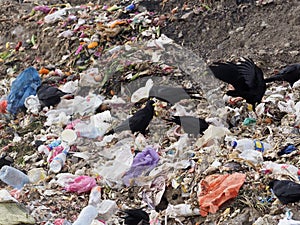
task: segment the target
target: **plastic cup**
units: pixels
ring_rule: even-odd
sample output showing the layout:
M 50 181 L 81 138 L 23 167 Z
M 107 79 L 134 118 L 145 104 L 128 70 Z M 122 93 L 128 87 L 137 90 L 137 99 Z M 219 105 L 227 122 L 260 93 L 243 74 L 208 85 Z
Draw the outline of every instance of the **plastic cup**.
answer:
M 66 129 L 61 133 L 61 137 L 62 141 L 66 142 L 66 144 L 67 142 L 69 146 L 70 145 L 74 144 L 75 140 L 76 142 L 77 136 L 77 135 L 75 131 L 70 129 Z

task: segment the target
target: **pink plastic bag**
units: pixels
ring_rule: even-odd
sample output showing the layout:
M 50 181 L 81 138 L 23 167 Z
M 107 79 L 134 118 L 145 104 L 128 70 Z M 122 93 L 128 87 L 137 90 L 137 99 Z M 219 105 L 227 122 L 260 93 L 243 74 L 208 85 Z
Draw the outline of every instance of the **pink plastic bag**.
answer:
M 76 192 L 79 194 L 81 193 L 90 191 L 92 188 L 96 186 L 96 181 L 94 178 L 87 176 L 79 176 L 75 178 L 73 182 L 69 183 L 65 188 L 66 191 L 71 192 Z
M 54 221 L 54 225 L 63 225 L 68 223 L 64 223 L 67 221 L 64 219 L 57 219 Z

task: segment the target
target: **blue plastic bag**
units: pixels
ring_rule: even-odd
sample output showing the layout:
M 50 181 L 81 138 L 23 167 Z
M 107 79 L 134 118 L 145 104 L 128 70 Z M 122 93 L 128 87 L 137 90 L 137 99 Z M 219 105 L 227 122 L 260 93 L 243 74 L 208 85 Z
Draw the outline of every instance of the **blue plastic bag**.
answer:
M 7 108 L 8 112 L 12 114 L 16 114 L 20 109 L 24 107 L 24 103 L 26 98 L 31 95 L 36 95 L 36 91 L 37 89 L 41 84 L 41 80 L 39 76 L 38 72 L 35 68 L 31 67 L 30 67 L 21 72 L 17 77 L 12 83 L 11 90 L 7 98 L 7 102 L 8 102 Z

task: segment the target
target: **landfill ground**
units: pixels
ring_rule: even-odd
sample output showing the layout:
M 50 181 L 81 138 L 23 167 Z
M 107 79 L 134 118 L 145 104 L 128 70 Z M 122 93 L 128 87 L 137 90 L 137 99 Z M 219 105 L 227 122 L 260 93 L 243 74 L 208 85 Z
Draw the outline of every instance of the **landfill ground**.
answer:
M 130 84 L 144 86 L 148 77 L 161 84 L 170 82 L 190 88 L 200 99 L 182 102 L 181 105 L 194 116 L 211 118 L 217 116 L 209 110 L 203 85 L 191 80 L 195 61 L 208 65 L 217 61 L 237 60 L 241 57 L 250 57 L 263 71 L 265 77 L 269 77 L 286 65 L 300 62 L 300 2 L 296 0 L 264 0 L 237 5 L 235 0 L 151 0 L 138 0 L 134 11 L 123 11 L 132 2 L 124 0 L 92 1 L 44 1 L 38 0 L 10 1 L 0 0 L 0 95 L 4 97 L 9 94 L 12 79 L 31 65 L 38 70 L 43 81 L 58 86 L 81 79 L 81 90 L 76 93 L 84 97 L 90 91 L 103 96 L 103 100 L 109 100 L 114 95 L 120 96 L 128 104 L 118 103 L 111 104 L 111 114 L 115 119 L 113 126 L 140 108 L 143 104 L 131 104 L 126 89 Z M 177 146 L 179 138 L 174 131 L 175 125 L 166 122 L 161 118 L 168 117 L 171 111 L 169 106 L 161 101 L 157 107 L 157 116 L 152 120 L 145 138 L 132 136 L 129 131 L 115 135 L 111 142 L 104 143 L 102 139 L 78 137 L 61 172 L 93 177 L 101 188 L 102 200 L 107 199 L 115 201 L 119 209 L 104 223 L 103 217 L 97 224 L 123 224 L 121 209 L 132 208 L 142 208 L 149 213 L 157 210 L 156 220 L 149 224 L 221 225 L 234 224 L 253 225 L 278 224 L 287 212 L 292 212 L 294 220 L 300 221 L 300 203 L 283 205 L 274 197 L 268 188 L 269 181 L 273 179 L 291 179 L 292 175 L 264 173 L 261 160 L 257 163 L 240 157 L 228 145 L 227 138 L 248 138 L 264 141 L 272 145 L 273 149 L 265 151 L 262 160 L 289 164 L 299 168 L 300 124 L 300 84 L 291 88 L 284 81 L 268 84 L 257 118 L 244 101 L 226 103 L 226 121 L 230 133 L 205 139 L 190 137 Z M 14 167 L 26 173 L 33 168 L 43 168 L 48 176 L 36 184 L 26 184 L 20 193 L 14 196 L 36 222 L 25 219 L 14 223 L 7 219 L 3 224 L 62 224 L 56 219 L 63 219 L 74 222 L 89 200 L 89 193 L 68 192 L 56 182 L 55 174 L 48 173 L 49 167 L 46 156 L 38 151 L 38 144 L 48 144 L 59 137 L 65 127 L 71 120 L 80 119 L 87 122 L 95 112 L 95 105 L 84 115 L 73 114 L 64 121 L 49 122 L 45 109 L 35 114 L 26 110 L 14 116 L 1 112 L 0 129 L 0 153 L 12 159 Z M 159 173 L 137 179 L 137 183 L 129 187 L 105 180 L 100 168 L 113 162 L 119 151 L 114 145 L 124 139 L 123 147 L 129 145 L 132 151 L 142 151 L 145 146 L 150 145 L 157 149 L 160 160 L 157 166 Z M 235 172 L 245 174 L 246 178 L 237 195 L 220 206 L 215 213 L 210 213 L 206 216 L 194 215 L 176 215 L 172 209 L 166 210 L 167 205 L 187 204 L 197 211 L 201 180 L 212 174 L 231 174 Z M 171 60 L 182 60 L 184 71 L 179 71 L 167 60 L 159 66 L 149 60 L 133 62 L 132 58 L 143 57 L 148 48 L 142 45 L 165 35 L 173 40 L 177 47 L 172 49 Z M 34 6 L 47 6 L 55 12 L 63 8 L 74 8 L 53 23 L 46 23 L 44 18 L 52 12 L 33 11 Z M 120 60 L 115 46 L 136 45 L 144 51 L 140 54 L 123 55 Z M 288 144 L 294 145 L 297 149 L 289 154 L 277 155 Z M 224 94 L 227 87 L 224 83 L 216 81 L 209 84 L 219 86 Z M 0 181 L 1 188 L 12 192 L 13 188 Z M 98 68 L 91 73 L 93 78 L 84 76 L 90 68 Z M 68 30 L 74 31 L 69 37 L 63 37 L 62 33 Z M 131 64 L 122 64 L 127 56 Z M 113 5 L 120 6 L 120 9 L 111 9 Z M 1 200 L 0 205 L 1 212 L 4 204 Z M 144 12 L 142 17 L 133 17 Z M 97 46 L 91 46 L 92 42 L 97 42 Z M 156 60 L 157 55 L 150 52 Z

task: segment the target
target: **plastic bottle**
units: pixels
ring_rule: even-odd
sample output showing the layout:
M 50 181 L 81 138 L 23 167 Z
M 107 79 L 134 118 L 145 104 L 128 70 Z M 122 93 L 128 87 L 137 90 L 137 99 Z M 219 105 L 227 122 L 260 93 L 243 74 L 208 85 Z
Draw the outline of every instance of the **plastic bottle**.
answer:
M 74 225 L 90 225 L 95 218 L 96 218 L 98 214 L 98 210 L 93 206 L 91 205 L 87 205 L 89 206 L 84 207 L 80 213 L 77 219 L 73 224 Z
M 166 214 L 170 216 L 175 216 L 173 217 L 182 216 L 186 217 L 189 216 L 193 216 L 198 215 L 200 214 L 199 209 L 192 209 L 191 205 L 186 204 L 182 204 L 174 205 L 169 204 L 166 210 Z
M 47 157 L 49 155 L 50 151 L 49 147 L 48 147 L 45 145 L 40 145 L 38 148 L 38 152 L 40 153 L 44 153 Z
M 263 152 L 266 150 L 272 149 L 273 147 L 269 144 L 268 143 L 257 140 L 247 139 L 249 138 L 243 138 L 243 139 L 231 141 L 231 146 L 236 149 L 241 151 L 246 150 L 253 149 L 251 150 L 256 150 L 262 152 Z
M 61 144 L 61 140 L 55 140 L 53 141 L 49 144 L 47 145 L 49 148 L 51 150 L 56 147 L 60 145 Z
M 28 176 L 31 184 L 32 183 L 38 183 L 40 181 L 44 180 L 46 177 L 47 176 L 46 171 L 43 170 L 43 168 L 34 168 L 28 171 Z
M 5 183 L 13 187 L 13 188 L 20 189 L 26 184 L 30 182 L 28 176 L 16 168 L 5 165 L 5 166 L 2 167 L 0 171 L 0 179 Z
M 101 188 L 100 186 L 97 186 L 93 187 L 91 191 L 89 196 L 89 200 L 88 204 L 93 206 L 98 207 L 98 206 L 101 202 L 102 201 L 101 196 Z
M 115 201 L 111 200 L 103 200 L 99 206 L 98 209 L 98 214 L 99 214 L 98 218 L 105 221 L 109 220 L 112 216 L 118 209 L 118 207 Z
M 58 173 L 60 170 L 61 172 L 61 170 L 65 163 L 67 154 L 69 152 L 66 150 L 62 150 L 64 151 L 60 153 L 56 156 L 55 157 L 50 164 L 50 171 L 55 172 L 53 173 Z

